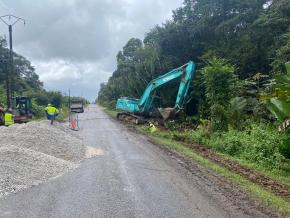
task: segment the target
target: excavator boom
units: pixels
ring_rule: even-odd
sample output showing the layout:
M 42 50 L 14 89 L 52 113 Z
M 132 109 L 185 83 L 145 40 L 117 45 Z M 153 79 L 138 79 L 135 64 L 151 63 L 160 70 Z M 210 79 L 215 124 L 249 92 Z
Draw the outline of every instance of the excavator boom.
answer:
M 154 107 L 154 98 L 153 94 L 155 90 L 156 90 L 162 86 L 180 78 L 180 83 L 174 107 L 172 108 L 158 108 L 159 113 L 165 120 L 172 117 L 182 109 L 185 102 L 184 102 L 187 95 L 189 87 L 195 71 L 195 65 L 192 61 L 182 66 L 172 70 L 169 72 L 153 80 L 149 83 L 140 99 L 136 99 L 125 97 L 120 98 L 117 102 L 116 109 L 129 113 L 140 115 L 146 117 L 150 117 L 157 108 Z

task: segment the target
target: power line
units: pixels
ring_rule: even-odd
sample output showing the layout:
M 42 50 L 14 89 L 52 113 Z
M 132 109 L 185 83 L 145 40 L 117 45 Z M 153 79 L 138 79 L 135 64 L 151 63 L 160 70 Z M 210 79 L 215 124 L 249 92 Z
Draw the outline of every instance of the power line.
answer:
M 0 16 L 0 20 L 5 24 L 8 26 L 9 34 L 9 47 L 10 53 L 9 57 L 10 61 L 10 65 L 9 70 L 6 71 L 6 89 L 7 103 L 7 107 L 10 108 L 12 107 L 11 96 L 11 85 L 13 78 L 14 70 L 13 59 L 12 32 L 12 27 L 19 22 L 23 22 L 24 26 L 26 23 L 24 19 L 13 15 L 11 14 L 6 15 Z

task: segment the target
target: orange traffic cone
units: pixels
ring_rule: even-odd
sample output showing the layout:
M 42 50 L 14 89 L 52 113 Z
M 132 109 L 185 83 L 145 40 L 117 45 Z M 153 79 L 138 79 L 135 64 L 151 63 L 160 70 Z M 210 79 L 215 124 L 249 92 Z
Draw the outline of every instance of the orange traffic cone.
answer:
M 72 119 L 70 123 L 70 128 L 74 130 L 76 129 L 76 120 L 74 119 Z

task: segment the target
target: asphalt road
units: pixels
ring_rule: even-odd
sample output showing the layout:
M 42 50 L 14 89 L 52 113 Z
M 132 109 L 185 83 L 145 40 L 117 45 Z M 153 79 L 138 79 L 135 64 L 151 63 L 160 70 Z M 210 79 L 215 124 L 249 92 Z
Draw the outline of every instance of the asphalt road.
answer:
M 125 126 L 110 118 L 98 106 L 92 105 L 87 108 L 84 114 L 80 115 L 80 133 L 87 145 L 103 150 L 99 156 L 83 161 L 78 169 L 46 183 L 6 197 L 0 200 L 0 217 L 179 217 L 263 217 L 268 216 L 250 200 L 245 200 L 245 196 L 232 187 L 223 188 L 224 182 L 217 176 L 197 165 L 195 173 L 190 172 L 182 166 L 182 161 L 167 154 L 167 152 L 147 141 L 145 137 L 128 130 Z

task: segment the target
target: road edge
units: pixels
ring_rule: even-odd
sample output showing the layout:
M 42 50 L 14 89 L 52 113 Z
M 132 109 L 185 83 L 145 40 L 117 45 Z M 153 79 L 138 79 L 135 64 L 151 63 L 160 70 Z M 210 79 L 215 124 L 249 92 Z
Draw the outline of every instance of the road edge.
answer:
M 126 123 L 120 122 L 116 119 L 117 112 L 114 110 L 110 110 L 102 106 L 101 107 L 104 112 L 114 119 L 115 121 L 124 125 L 130 130 L 136 133 L 141 134 L 147 138 L 151 143 L 157 146 L 161 149 L 172 154 L 176 154 L 183 159 L 193 160 L 197 162 L 202 166 L 207 168 L 220 175 L 233 184 L 239 187 L 243 191 L 251 198 L 257 201 L 266 207 L 270 207 L 270 210 L 277 212 L 282 216 L 289 217 L 290 215 L 290 203 L 282 197 L 278 196 L 259 185 L 252 182 L 246 178 L 216 163 L 209 159 L 204 157 L 199 154 L 194 150 L 189 148 L 181 143 L 177 141 L 166 139 L 152 135 L 138 127 L 134 125 L 130 125 Z

